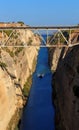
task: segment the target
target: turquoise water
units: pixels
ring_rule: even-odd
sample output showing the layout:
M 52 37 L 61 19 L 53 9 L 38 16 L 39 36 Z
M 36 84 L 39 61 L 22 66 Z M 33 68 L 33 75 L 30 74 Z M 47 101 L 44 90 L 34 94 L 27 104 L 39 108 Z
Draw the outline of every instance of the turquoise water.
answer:
M 36 70 L 33 76 L 33 81 L 31 90 L 27 106 L 25 108 L 23 115 L 23 117 L 21 125 L 21 130 L 55 130 L 54 116 L 55 112 L 54 111 L 54 107 L 52 103 L 52 88 L 51 84 L 52 78 L 52 74 L 48 65 L 48 52 L 47 48 L 41 48 L 39 52 L 38 59 L 37 63 Z M 42 78 L 37 77 L 38 72 L 39 73 L 44 73 L 44 77 Z

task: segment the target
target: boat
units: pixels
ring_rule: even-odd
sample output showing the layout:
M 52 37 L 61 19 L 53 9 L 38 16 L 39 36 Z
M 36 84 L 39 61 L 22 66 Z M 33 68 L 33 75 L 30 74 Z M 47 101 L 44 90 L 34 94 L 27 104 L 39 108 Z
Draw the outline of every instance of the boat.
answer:
M 37 77 L 42 78 L 44 77 L 44 74 L 37 74 Z

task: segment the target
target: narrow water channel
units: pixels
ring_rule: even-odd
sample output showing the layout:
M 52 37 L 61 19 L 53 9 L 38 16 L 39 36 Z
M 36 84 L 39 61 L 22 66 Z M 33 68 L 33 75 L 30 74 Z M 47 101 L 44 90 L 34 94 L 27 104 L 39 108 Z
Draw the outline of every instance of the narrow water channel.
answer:
M 33 76 L 33 81 L 31 90 L 27 106 L 25 108 L 23 115 L 23 117 L 21 125 L 21 130 L 55 130 L 54 115 L 55 111 L 54 113 L 54 108 L 52 102 L 52 85 L 51 87 L 52 74 L 49 68 L 48 63 L 48 52 L 47 48 L 41 48 L 39 52 L 38 59 L 37 63 L 36 70 Z M 38 74 L 44 74 L 44 77 L 42 78 L 38 77 Z

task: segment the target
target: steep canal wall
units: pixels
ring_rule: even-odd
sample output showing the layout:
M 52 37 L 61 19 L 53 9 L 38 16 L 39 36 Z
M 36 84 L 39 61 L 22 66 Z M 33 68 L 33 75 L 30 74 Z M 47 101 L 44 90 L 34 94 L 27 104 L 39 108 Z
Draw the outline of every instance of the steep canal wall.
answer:
M 20 110 L 24 107 L 24 105 L 27 100 L 30 89 L 31 78 L 33 73 L 35 69 L 38 52 L 39 48 L 37 47 L 26 47 L 28 48 L 20 47 L 0 47 L 0 130 L 15 130 L 15 125 L 17 124 L 18 120 L 20 117 L 19 112 L 20 114 Z M 22 30 L 22 32 L 19 31 L 19 33 L 17 32 L 14 33 L 11 38 L 8 44 L 11 45 L 19 45 L 23 43 L 30 44 L 40 44 L 40 40 L 38 36 L 34 35 L 32 31 L 28 30 L 26 31 L 26 36 L 24 35 L 25 33 L 25 31 Z M 9 31 L 6 31 L 2 34 L 6 36 L 4 36 L 4 42 L 6 39 L 6 37 L 9 37 L 10 29 Z M 1 37 L 1 33 L 0 31 L 0 35 Z M 17 37 L 16 35 L 17 33 Z
M 30 89 L 30 85 L 32 81 L 32 75 L 35 69 L 36 63 L 38 52 L 38 48 L 32 47 L 33 48 L 29 47 L 31 48 L 22 48 L 22 50 L 18 53 L 17 57 L 14 53 L 14 57 L 11 57 L 7 51 L 6 53 L 6 47 L 5 50 L 1 49 L 0 48 L 1 53 L 0 70 L 0 128 L 1 130 L 5 130 L 7 126 L 8 126 L 7 130 L 11 129 L 14 130 L 15 124 L 16 123 L 18 119 L 15 118 L 19 116 L 13 116 L 16 115 L 19 111 L 19 110 L 23 108 L 24 104 L 27 100 Z M 15 123 L 13 123 L 14 121 Z M 9 126 L 8 124 L 9 122 Z M 16 49 L 15 50 L 16 52 Z
M 64 52 L 62 49 L 61 53 L 59 58 L 59 51 L 56 55 L 58 54 L 58 57 L 57 61 L 59 61 L 56 68 L 55 72 L 53 76 L 52 82 L 54 89 L 53 95 L 52 97 L 54 100 L 55 109 L 56 111 L 55 116 L 56 130 L 79 130 L 79 46 L 75 46 L 77 47 L 69 48 L 69 49 L 65 51 L 66 52 L 64 57 L 62 57 L 62 52 Z M 51 59 L 50 57 L 51 70 L 53 66 L 51 63 L 53 59 L 54 62 L 54 60 L 53 58 Z M 52 54 L 51 56 L 52 58 L 54 56 Z M 50 51 L 49 52 L 51 55 Z

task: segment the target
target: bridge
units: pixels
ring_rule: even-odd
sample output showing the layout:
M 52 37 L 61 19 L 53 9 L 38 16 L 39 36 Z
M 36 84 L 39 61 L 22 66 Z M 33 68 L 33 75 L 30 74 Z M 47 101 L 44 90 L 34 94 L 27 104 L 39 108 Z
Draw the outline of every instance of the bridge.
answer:
M 32 26 L 33 27 L 29 26 L 28 26 L 12 27 L 14 26 L 10 27 L 0 27 L 0 32 L 2 33 L 2 37 L 0 37 L 0 47 L 28 47 L 33 46 L 38 47 L 36 46 L 45 47 L 68 47 L 66 48 L 71 47 L 78 45 L 79 45 L 79 42 L 73 42 L 73 43 L 72 45 L 72 40 L 71 38 L 72 32 L 76 32 L 76 30 L 78 34 L 79 32 L 79 26 L 34 26 L 36 27 Z M 15 32 L 16 31 L 17 33 L 17 30 L 31 30 L 34 34 L 38 34 L 40 37 L 43 43 L 44 44 L 38 45 L 26 45 L 28 44 L 20 45 L 8 45 L 8 43 L 10 39 Z M 10 32 L 8 37 L 5 42 L 4 39 L 4 35 L 5 31 L 9 31 Z M 44 39 L 43 35 L 42 37 L 42 32 L 44 31 L 46 35 L 46 39 Z M 69 38 L 66 37 L 63 32 L 68 32 Z M 56 43 L 53 43 L 54 40 L 55 42 L 55 38 L 57 40 Z M 62 42 L 61 41 L 61 37 L 64 41 L 64 43 Z M 49 39 L 50 33 L 51 31 L 51 36 Z M 25 31 L 25 35 L 26 37 L 26 33 Z

